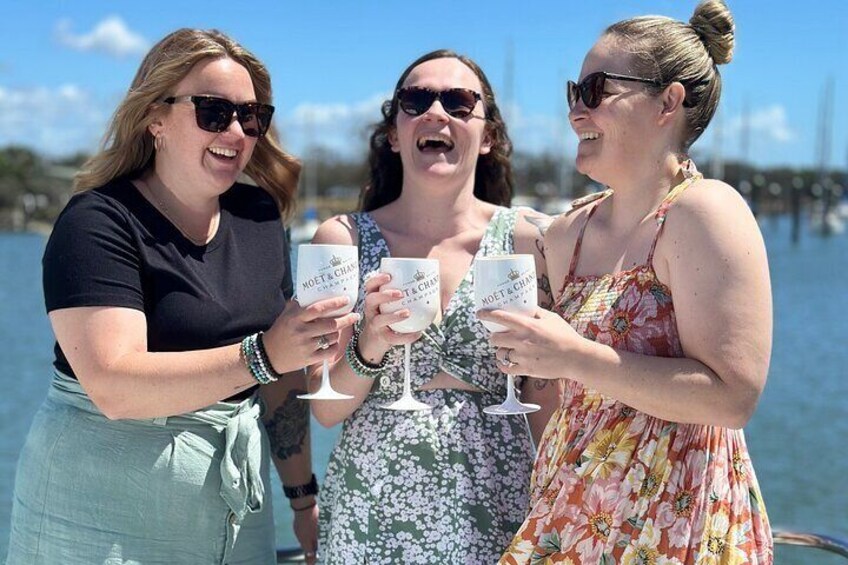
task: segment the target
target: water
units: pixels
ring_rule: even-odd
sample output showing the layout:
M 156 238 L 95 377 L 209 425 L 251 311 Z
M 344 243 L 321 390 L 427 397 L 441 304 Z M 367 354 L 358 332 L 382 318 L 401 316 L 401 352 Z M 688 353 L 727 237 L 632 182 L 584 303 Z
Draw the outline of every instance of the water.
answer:
M 848 388 L 848 234 L 825 240 L 806 236 L 798 247 L 790 245 L 788 222 L 766 220 L 762 225 L 769 253 L 775 305 L 774 349 L 768 383 L 755 415 L 746 428 L 748 442 L 773 526 L 789 529 L 812 531 L 848 538 L 848 490 L 845 479 L 848 465 L 843 443 L 848 434 L 848 419 L 844 404 Z M 33 414 L 45 396 L 51 374 L 52 334 L 43 307 L 40 276 L 40 259 L 45 241 L 41 235 L 0 233 L 0 341 L 8 359 L 0 376 L 4 392 L 0 397 L 0 507 L 0 557 L 5 556 L 8 540 L 12 487 L 17 457 Z M 297 545 L 291 529 L 291 514 L 277 481 L 272 481 L 278 546 Z M 320 480 L 339 429 L 326 430 L 313 421 L 313 458 L 316 474 Z M 838 559 L 816 551 L 780 547 L 777 551 L 777 563 L 841 563 Z

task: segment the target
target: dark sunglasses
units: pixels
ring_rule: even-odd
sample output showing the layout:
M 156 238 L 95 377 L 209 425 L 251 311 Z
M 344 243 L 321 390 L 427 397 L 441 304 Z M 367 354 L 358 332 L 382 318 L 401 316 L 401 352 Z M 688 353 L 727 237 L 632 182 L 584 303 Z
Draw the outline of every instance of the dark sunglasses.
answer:
M 588 75 L 579 83 L 568 81 L 567 86 L 567 94 L 568 104 L 570 109 L 574 109 L 579 97 L 587 108 L 592 109 L 597 108 L 600 104 L 603 98 L 605 83 L 606 79 L 638 82 L 658 86 L 663 86 L 659 81 L 652 79 L 609 73 L 601 71 L 592 73 Z
M 406 87 L 398 90 L 396 96 L 400 109 L 410 116 L 418 116 L 427 112 L 436 100 L 440 102 L 446 113 L 455 118 L 465 118 L 472 114 L 477 102 L 481 100 L 481 95 L 477 92 L 469 89 L 459 88 L 454 88 L 438 91 L 423 87 Z
M 170 104 L 188 101 L 194 103 L 197 126 L 206 131 L 217 133 L 225 131 L 231 124 L 235 115 L 245 135 L 253 137 L 263 137 L 269 129 L 274 109 L 272 105 L 253 102 L 237 104 L 225 99 L 212 96 L 186 95 L 166 98 L 163 102 Z

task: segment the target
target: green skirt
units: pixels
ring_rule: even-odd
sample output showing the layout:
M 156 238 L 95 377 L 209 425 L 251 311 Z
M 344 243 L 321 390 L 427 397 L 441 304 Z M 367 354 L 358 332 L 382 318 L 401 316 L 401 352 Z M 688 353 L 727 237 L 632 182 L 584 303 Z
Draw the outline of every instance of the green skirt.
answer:
M 44 403 L 36 414 L 17 467 L 7 565 L 76 564 L 275 564 L 275 538 L 270 498 L 264 496 L 269 480 L 269 448 L 263 425 L 258 421 L 259 405 L 253 397 L 238 403 L 220 403 L 190 414 L 151 420 L 109 420 L 95 407 L 76 380 L 57 373 Z

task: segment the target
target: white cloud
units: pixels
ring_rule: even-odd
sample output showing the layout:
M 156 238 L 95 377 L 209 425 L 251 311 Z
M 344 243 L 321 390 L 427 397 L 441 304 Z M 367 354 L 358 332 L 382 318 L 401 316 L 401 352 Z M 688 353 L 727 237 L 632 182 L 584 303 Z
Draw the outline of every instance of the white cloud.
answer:
M 310 124 L 320 126 L 333 125 L 339 121 L 377 121 L 380 117 L 380 110 L 382 103 L 390 97 L 390 93 L 378 93 L 364 100 L 348 104 L 341 103 L 327 104 L 319 104 L 307 103 L 298 105 L 292 112 L 290 122 L 294 125 L 303 125 Z
M 287 149 L 301 158 L 308 147 L 319 145 L 346 157 L 360 157 L 367 152 L 367 137 L 371 131 L 371 126 L 381 120 L 381 104 L 391 96 L 385 91 L 353 103 L 333 103 L 325 104 L 305 103 L 297 106 L 278 122 Z M 501 109 L 507 123 L 509 133 L 517 150 L 533 153 L 548 152 L 559 153 L 576 147 L 576 141 L 566 121 L 544 114 L 525 114 L 517 104 L 509 108 L 503 107 Z
M 760 108 L 750 113 L 747 119 L 750 134 L 775 142 L 786 143 L 793 141 L 796 137 L 796 132 L 789 126 L 786 110 L 782 105 L 775 104 L 770 106 Z M 737 139 L 745 127 L 745 115 L 738 115 L 729 120 L 724 136 L 729 139 Z
M 305 103 L 298 105 L 286 116 L 281 118 L 278 124 L 287 149 L 296 155 L 303 157 L 303 153 L 308 147 L 319 146 L 329 149 L 345 157 L 358 157 L 364 155 L 367 150 L 367 138 L 369 127 L 381 119 L 381 104 L 390 97 L 390 93 L 377 93 L 363 100 L 351 103 L 331 103 L 327 104 Z
M 98 23 L 93 30 L 86 34 L 78 35 L 71 32 L 72 25 L 70 20 L 61 20 L 56 27 L 56 37 L 61 44 L 79 51 L 99 51 L 119 58 L 134 55 L 140 55 L 145 53 L 149 47 L 149 42 L 141 35 L 131 30 L 119 16 L 109 16 Z
M 113 104 L 94 99 L 89 92 L 74 84 L 66 84 L 53 89 L 45 87 L 21 89 L 11 89 L 0 86 L 0 146 L 12 144 L 25 145 L 48 156 L 63 156 L 82 150 L 93 151 L 103 134 Z

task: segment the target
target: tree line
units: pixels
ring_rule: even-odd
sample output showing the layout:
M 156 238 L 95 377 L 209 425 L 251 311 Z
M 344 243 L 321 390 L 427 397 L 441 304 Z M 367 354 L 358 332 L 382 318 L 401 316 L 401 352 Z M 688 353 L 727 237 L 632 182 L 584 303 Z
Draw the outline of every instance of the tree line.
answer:
M 71 196 L 73 176 L 89 156 L 81 152 L 64 158 L 47 158 L 31 148 L 20 146 L 0 147 L 0 230 L 25 229 L 35 226 L 49 226 Z M 746 163 L 727 161 L 718 175 L 745 196 L 756 214 L 772 214 L 783 213 L 817 204 L 834 205 L 845 197 L 845 188 L 848 184 L 846 172 L 837 170 L 823 172 L 810 168 L 773 167 L 762 168 Z M 307 207 L 315 208 L 319 217 L 355 208 L 360 189 L 368 179 L 368 168 L 365 156 L 358 158 L 343 157 L 325 148 L 313 147 L 305 152 L 304 169 L 299 189 L 301 210 Z M 513 157 L 516 201 L 553 213 L 560 211 L 569 200 L 602 188 L 575 171 L 570 158 L 549 153 L 535 154 L 517 152 Z M 704 156 L 695 155 L 695 160 L 707 176 L 711 176 L 712 163 Z

